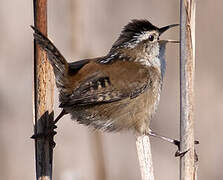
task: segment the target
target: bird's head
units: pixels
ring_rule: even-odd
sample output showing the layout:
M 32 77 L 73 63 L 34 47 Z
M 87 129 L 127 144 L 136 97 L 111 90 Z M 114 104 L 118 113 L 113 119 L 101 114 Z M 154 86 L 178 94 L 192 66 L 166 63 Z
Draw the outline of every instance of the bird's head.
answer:
M 161 34 L 162 34 L 167 30 L 178 25 L 179 24 L 174 24 L 170 25 L 160 28 L 157 27 L 152 24 L 147 20 L 135 20 L 137 19 L 133 20 L 125 26 L 124 27 L 119 37 L 115 43 L 113 44 L 113 48 L 123 48 L 121 47 L 130 48 L 134 48 L 139 45 L 143 43 L 144 44 L 151 45 L 155 44 L 159 42 L 159 38 Z
M 125 26 L 124 27 L 119 37 L 114 44 L 113 43 L 112 49 L 129 49 L 131 50 L 136 48 L 140 48 L 141 50 L 145 50 L 149 55 L 153 50 L 153 53 L 160 53 L 155 49 L 157 48 L 159 49 L 160 36 L 166 31 L 171 28 L 176 26 L 179 24 L 174 24 L 159 28 L 155 26 L 147 20 L 135 20 L 137 19 L 133 20 Z
M 125 26 L 124 27 L 120 35 L 113 45 L 110 51 L 106 57 L 106 58 L 102 60 L 102 64 L 103 63 L 113 62 L 113 59 L 120 58 L 136 61 L 143 61 L 147 59 L 153 60 L 154 58 L 159 56 L 161 45 L 165 50 L 165 44 L 170 41 L 166 40 L 160 40 L 160 36 L 166 31 L 171 28 L 176 26 L 179 24 L 174 24 L 159 28 L 155 26 L 147 20 L 138 20 L 134 19 Z M 142 63 L 148 63 L 148 61 L 146 61 Z

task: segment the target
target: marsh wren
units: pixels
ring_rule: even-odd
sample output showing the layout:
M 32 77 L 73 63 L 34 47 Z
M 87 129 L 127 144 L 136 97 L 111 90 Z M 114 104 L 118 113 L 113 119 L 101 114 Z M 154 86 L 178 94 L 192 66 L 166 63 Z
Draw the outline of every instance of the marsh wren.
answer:
M 56 85 L 59 91 L 59 97 L 60 105 L 59 107 L 63 109 L 60 115 L 56 118 L 55 123 L 65 114 L 69 113 L 71 118 L 84 125 L 105 131 L 114 131 L 131 130 L 138 134 L 145 134 L 149 133 L 149 127 L 150 121 L 156 111 L 159 102 L 165 70 L 165 47 L 168 40 L 160 40 L 160 35 L 170 28 L 176 26 L 176 24 L 170 25 L 160 28 L 156 27 L 147 20 L 133 20 L 123 28 L 120 35 L 111 48 L 107 55 L 98 58 L 86 59 L 70 63 L 68 63 L 52 42 L 37 29 L 33 27 L 34 31 L 34 37 L 36 41 L 47 53 L 49 61 L 53 68 L 56 81 Z

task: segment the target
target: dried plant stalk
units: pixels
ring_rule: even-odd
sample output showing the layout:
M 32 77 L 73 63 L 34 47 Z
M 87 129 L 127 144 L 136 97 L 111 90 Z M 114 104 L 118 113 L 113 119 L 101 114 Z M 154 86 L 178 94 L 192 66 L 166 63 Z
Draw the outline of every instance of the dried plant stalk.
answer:
M 47 135 L 50 124 L 53 120 L 53 101 L 54 83 L 54 79 L 52 69 L 49 63 L 48 64 L 46 53 L 41 49 L 39 47 L 34 40 L 34 62 L 33 93 L 33 110 L 34 114 L 33 118 L 34 124 L 34 130 L 35 136 L 42 135 L 42 137 L 36 137 L 35 141 L 36 175 L 36 180 L 47 180 L 52 179 L 52 166 L 53 148 L 52 144 L 53 140 L 53 136 L 44 136 L 44 134 Z M 33 0 L 34 14 L 34 26 L 40 30 L 44 35 L 47 35 L 47 0 Z
M 138 136 L 136 142 L 136 144 L 138 156 L 140 168 L 142 180 L 154 180 L 153 166 L 152 159 L 152 155 L 151 151 L 150 140 L 148 136 L 144 135 L 142 136 Z
M 180 158 L 180 180 L 196 180 L 196 174 L 195 160 L 194 139 L 194 85 L 195 63 L 195 0 L 181 0 L 181 7 L 180 12 L 181 16 L 180 21 L 181 21 L 180 30 L 180 86 L 180 137 L 181 143 L 180 148 L 182 152 L 189 150 L 184 156 Z

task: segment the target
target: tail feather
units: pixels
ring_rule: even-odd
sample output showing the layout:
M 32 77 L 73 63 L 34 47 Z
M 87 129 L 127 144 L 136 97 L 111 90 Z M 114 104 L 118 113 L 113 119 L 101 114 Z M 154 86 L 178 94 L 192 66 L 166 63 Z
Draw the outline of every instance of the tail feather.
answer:
M 68 69 L 68 64 L 66 60 L 59 51 L 49 39 L 44 35 L 36 28 L 33 26 L 30 27 L 34 30 L 33 37 L 40 46 L 42 48 L 46 51 L 48 58 L 49 61 L 53 68 L 56 80 L 56 83 L 58 87 L 64 87 L 65 80 Z

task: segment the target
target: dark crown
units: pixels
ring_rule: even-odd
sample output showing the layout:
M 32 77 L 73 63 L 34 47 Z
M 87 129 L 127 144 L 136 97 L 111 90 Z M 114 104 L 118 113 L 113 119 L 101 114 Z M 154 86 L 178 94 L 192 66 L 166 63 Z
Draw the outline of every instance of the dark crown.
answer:
M 131 43 L 135 41 L 139 35 L 146 31 L 159 30 L 159 28 L 158 28 L 152 24 L 147 20 L 137 20 L 135 19 L 133 20 L 125 26 L 124 27 L 119 37 L 115 43 L 114 43 L 112 48 L 116 48 L 125 45 L 125 43 Z
M 137 20 L 135 19 L 133 20 L 124 27 L 121 33 L 122 34 L 133 34 L 131 35 L 141 33 L 145 31 L 158 30 L 160 30 L 157 27 L 152 24 L 147 20 Z

